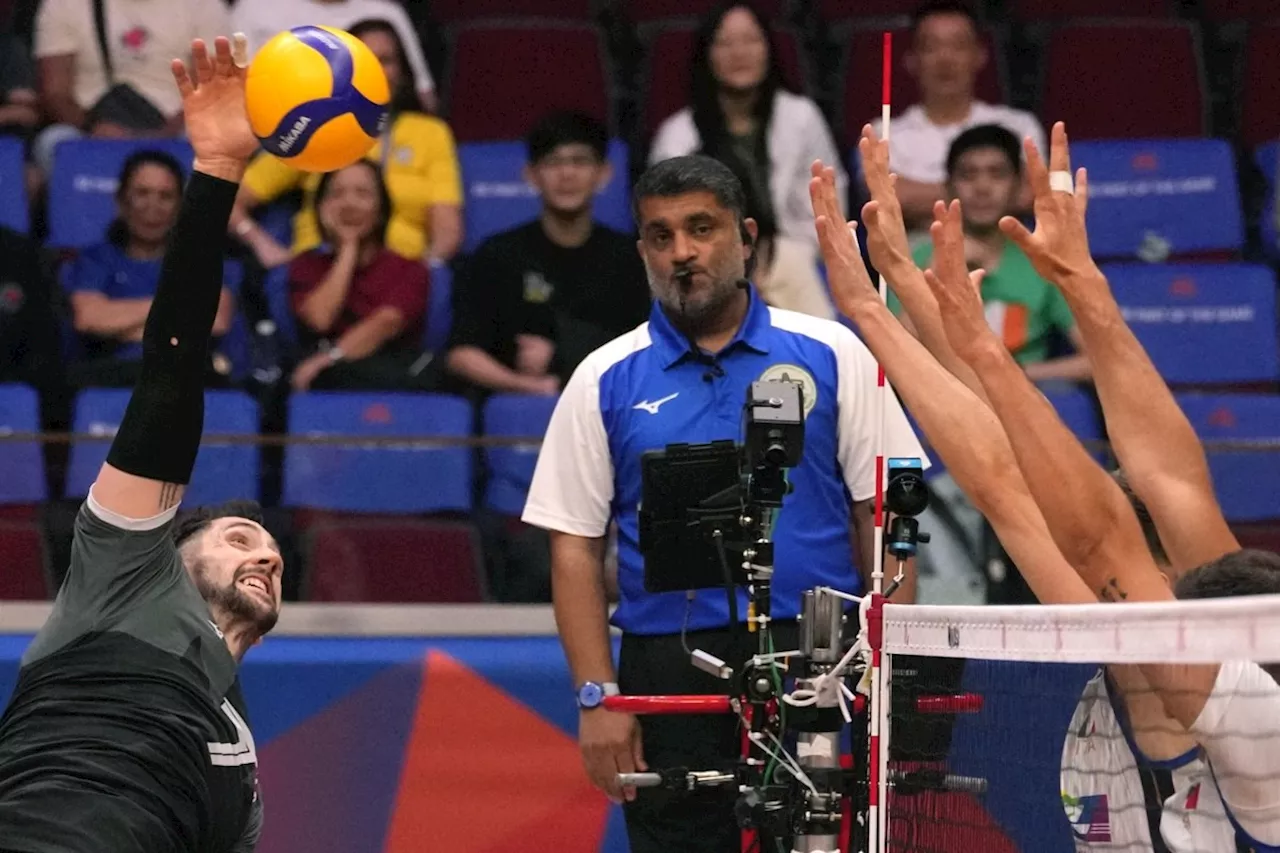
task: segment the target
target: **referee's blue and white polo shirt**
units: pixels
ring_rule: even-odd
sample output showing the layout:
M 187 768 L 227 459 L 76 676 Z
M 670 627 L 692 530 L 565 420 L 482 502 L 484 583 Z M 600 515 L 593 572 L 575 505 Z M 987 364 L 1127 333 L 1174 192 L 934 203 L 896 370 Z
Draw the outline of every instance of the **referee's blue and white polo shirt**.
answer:
M 850 330 L 835 322 L 768 307 L 752 288 L 747 316 L 731 343 L 713 360 L 718 369 L 694 357 L 688 339 L 673 327 L 656 302 L 647 323 L 601 347 L 584 360 L 565 387 L 547 431 L 523 515 L 528 524 L 585 537 L 604 537 L 612 517 L 617 519 L 620 602 L 611 621 L 623 631 L 638 634 L 678 634 L 685 620 L 685 593 L 649 594 L 643 588 L 643 560 L 638 548 L 638 506 L 641 496 L 641 453 L 673 444 L 741 439 L 742 413 L 749 382 L 787 377 L 804 384 L 806 427 L 802 462 L 788 473 L 794 491 L 786 498 L 775 529 L 774 618 L 795 618 L 802 591 L 821 584 L 856 593 L 862 591 L 851 541 L 851 502 L 875 497 L 877 365 L 870 353 Z M 896 399 L 886 404 L 886 456 L 925 457 Z M 699 590 L 689 610 L 688 630 L 722 627 L 729 623 L 725 591 Z M 747 613 L 744 592 L 738 613 Z

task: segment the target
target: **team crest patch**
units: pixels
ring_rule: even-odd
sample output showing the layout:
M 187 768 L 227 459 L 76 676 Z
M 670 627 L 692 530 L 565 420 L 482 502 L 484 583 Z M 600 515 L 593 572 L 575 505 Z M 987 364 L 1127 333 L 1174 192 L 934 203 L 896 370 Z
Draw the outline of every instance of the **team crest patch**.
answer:
M 788 362 L 771 366 L 763 372 L 758 381 L 787 381 L 801 384 L 804 410 L 806 417 L 813 408 L 817 401 L 817 387 L 813 375 L 802 367 Z
M 1106 795 L 1088 795 L 1077 798 L 1063 792 L 1062 802 L 1073 832 L 1078 839 L 1088 842 L 1111 842 L 1111 837 L 1108 800 Z

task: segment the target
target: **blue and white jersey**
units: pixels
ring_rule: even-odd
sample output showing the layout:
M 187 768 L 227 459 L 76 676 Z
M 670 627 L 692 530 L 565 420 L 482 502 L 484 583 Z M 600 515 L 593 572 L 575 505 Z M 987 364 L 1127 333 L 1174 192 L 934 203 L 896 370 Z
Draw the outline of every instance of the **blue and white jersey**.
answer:
M 775 531 L 774 618 L 795 618 L 802 591 L 821 584 L 855 593 L 862 591 L 851 538 L 851 502 L 873 499 L 878 436 L 877 365 L 870 353 L 850 330 L 835 322 L 768 307 L 752 289 L 748 313 L 733 340 L 716 356 L 696 353 L 655 302 L 649 322 L 605 345 L 584 360 L 563 391 L 545 437 L 523 516 L 531 525 L 585 537 L 604 537 L 611 519 L 617 520 L 620 602 L 612 621 L 624 631 L 641 634 L 679 633 L 687 608 L 685 592 L 654 594 L 645 592 L 638 532 L 642 453 L 672 444 L 741 439 L 743 407 L 750 382 L 785 378 L 802 383 L 806 418 L 803 459 L 788 475 L 794 490 L 785 499 Z M 929 464 L 896 398 L 885 404 L 885 456 L 916 457 Z M 699 590 L 689 608 L 687 628 L 693 630 L 726 626 L 729 618 L 725 591 Z M 747 613 L 744 593 L 738 611 Z

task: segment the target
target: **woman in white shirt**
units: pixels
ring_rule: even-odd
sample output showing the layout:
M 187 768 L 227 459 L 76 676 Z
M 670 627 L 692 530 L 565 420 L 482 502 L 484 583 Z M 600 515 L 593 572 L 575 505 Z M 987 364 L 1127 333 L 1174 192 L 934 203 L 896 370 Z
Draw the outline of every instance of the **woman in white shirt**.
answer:
M 767 20 L 746 3 L 733 2 L 724 4 L 704 19 L 696 35 L 692 69 L 691 105 L 668 117 L 657 131 L 650 154 L 650 163 L 693 153 L 706 154 L 729 164 L 750 179 L 751 189 L 767 202 L 781 235 L 807 244 L 815 256 L 818 249 L 809 194 L 810 166 L 816 158 L 836 166 L 841 199 L 848 187 L 840 155 L 821 111 L 811 99 L 793 93 L 785 86 Z

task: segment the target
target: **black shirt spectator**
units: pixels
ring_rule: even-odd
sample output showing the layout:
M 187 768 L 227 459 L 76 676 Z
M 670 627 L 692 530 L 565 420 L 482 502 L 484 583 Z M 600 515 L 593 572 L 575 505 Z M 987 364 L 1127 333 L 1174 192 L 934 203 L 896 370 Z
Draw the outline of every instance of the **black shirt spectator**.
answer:
M 59 359 L 56 344 L 58 339 L 49 279 L 42 268 L 35 245 L 24 236 L 8 229 L 0 228 L 0 383 L 23 382 L 42 390 L 49 390 L 56 381 Z
M 541 194 L 542 212 L 537 220 L 490 238 L 461 267 L 454 286 L 455 307 L 448 359 L 449 370 L 473 386 L 490 391 L 541 394 L 556 394 L 581 360 L 596 348 L 646 320 L 649 309 L 649 289 L 634 239 L 592 221 L 592 197 L 613 177 L 606 156 L 607 130 L 592 118 L 572 113 L 557 113 L 542 119 L 528 136 L 529 164 L 525 175 Z

